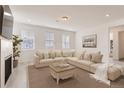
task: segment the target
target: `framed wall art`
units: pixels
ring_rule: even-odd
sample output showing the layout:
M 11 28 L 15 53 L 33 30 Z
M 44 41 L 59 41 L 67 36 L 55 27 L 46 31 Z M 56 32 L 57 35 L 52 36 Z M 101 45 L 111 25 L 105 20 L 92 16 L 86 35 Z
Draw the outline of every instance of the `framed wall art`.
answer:
M 96 48 L 97 46 L 97 35 L 95 34 L 92 35 L 84 36 L 82 42 L 82 47 L 85 48 Z

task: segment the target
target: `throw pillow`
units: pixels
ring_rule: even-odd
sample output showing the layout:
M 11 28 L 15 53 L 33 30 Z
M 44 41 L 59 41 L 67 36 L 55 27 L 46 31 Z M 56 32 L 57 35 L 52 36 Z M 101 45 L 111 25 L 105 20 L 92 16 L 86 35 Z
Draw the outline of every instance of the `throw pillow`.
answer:
M 84 56 L 84 58 L 82 59 L 90 61 L 92 56 L 90 55 L 92 54 L 85 53 Z
M 37 51 L 36 54 L 40 59 L 44 59 L 44 55 L 41 51 Z
M 92 54 L 92 58 L 91 61 L 97 63 L 101 63 L 102 61 L 103 55 L 97 53 L 93 55 Z
M 49 53 L 49 58 L 50 58 L 54 59 L 55 57 L 55 52 L 51 51 Z
M 56 57 L 62 57 L 62 52 L 60 51 L 56 51 L 55 54 Z

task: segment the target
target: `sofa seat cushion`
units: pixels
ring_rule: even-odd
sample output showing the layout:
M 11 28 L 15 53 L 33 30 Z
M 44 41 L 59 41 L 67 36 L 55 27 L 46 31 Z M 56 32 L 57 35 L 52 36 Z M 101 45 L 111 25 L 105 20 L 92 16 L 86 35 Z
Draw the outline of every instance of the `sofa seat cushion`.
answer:
M 66 59 L 73 61 L 77 61 L 79 59 L 76 57 L 66 57 Z
M 95 63 L 90 61 L 84 60 L 80 60 L 76 57 L 68 57 L 67 59 L 76 63 L 81 64 L 86 66 L 90 66 L 91 64 L 95 64 Z
M 40 63 L 46 63 L 53 62 L 53 59 L 44 59 L 40 60 Z
M 91 64 L 95 64 L 93 62 L 84 60 L 78 60 L 79 63 L 85 65 L 86 66 L 90 66 Z
M 55 58 L 51 60 L 55 61 L 64 61 L 66 59 L 63 57 L 55 57 Z

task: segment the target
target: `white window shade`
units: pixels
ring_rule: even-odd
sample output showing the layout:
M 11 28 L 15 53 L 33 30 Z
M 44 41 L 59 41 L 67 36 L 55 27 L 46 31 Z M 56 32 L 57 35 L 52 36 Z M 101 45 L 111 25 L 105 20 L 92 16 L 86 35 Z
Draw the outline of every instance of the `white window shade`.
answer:
M 29 31 L 21 31 L 21 36 L 23 40 L 22 45 L 22 49 L 34 49 L 35 47 L 35 42 L 34 44 L 35 38 L 34 33 Z
M 50 32 L 46 32 L 45 37 L 45 47 L 48 48 L 54 48 L 54 33 Z
M 70 48 L 70 39 L 69 35 L 63 35 L 62 38 L 62 48 Z

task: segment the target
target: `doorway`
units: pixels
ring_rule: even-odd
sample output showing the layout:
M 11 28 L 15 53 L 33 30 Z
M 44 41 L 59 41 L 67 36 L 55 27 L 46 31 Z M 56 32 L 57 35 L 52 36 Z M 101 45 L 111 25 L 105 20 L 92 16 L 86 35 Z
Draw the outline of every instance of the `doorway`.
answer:
M 124 61 L 124 25 L 120 26 L 112 27 L 110 28 L 109 39 L 109 44 L 110 42 L 109 46 L 110 50 L 109 48 L 109 57 L 114 60 L 123 61 Z

